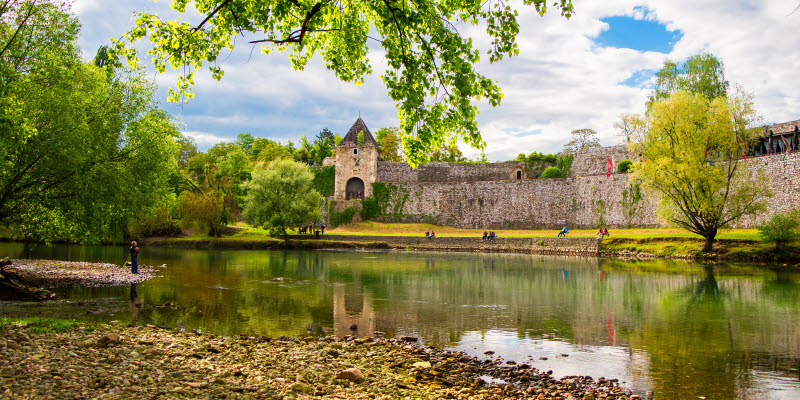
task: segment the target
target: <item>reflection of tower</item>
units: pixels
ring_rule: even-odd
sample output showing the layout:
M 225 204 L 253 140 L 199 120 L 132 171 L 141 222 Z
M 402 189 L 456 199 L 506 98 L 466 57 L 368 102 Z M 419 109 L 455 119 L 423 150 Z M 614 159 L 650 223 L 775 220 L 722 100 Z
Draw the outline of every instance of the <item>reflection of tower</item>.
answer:
M 361 301 L 359 302 L 356 296 L 345 294 L 345 285 L 335 285 L 333 296 L 333 316 L 334 334 L 339 337 L 353 334 L 357 336 L 371 336 L 375 329 L 375 316 L 372 305 L 371 294 L 364 292 L 361 296 Z M 354 332 L 349 328 L 354 324 L 359 328 Z M 356 308 L 360 305 L 360 309 Z

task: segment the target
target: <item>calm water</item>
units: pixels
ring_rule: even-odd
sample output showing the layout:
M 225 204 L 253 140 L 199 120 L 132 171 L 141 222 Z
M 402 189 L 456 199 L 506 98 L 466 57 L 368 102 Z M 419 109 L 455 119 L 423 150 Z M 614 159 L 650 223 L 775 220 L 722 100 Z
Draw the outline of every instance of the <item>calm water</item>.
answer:
M 464 351 L 484 359 L 484 351 L 495 350 L 495 357 L 529 363 L 542 370 L 553 370 L 555 377 L 577 374 L 618 379 L 641 395 L 651 390 L 656 399 L 795 399 L 800 398 L 800 274 L 776 273 L 748 267 L 696 265 L 666 261 L 631 263 L 615 261 L 516 255 L 441 253 L 294 251 L 213 251 L 143 248 L 139 263 L 150 265 L 168 264 L 163 276 L 137 285 L 136 298 L 142 308 L 131 307 L 131 287 L 70 289 L 62 292 L 68 299 L 43 303 L 0 303 L 0 314 L 19 315 L 65 316 L 94 321 L 118 320 L 140 324 L 153 324 L 227 335 L 243 333 L 270 336 L 332 333 L 350 335 L 350 325 L 357 325 L 360 336 L 380 330 L 388 335 L 415 335 L 428 345 Z M 0 243 L 0 256 L 124 263 L 127 248 L 58 246 L 52 247 Z

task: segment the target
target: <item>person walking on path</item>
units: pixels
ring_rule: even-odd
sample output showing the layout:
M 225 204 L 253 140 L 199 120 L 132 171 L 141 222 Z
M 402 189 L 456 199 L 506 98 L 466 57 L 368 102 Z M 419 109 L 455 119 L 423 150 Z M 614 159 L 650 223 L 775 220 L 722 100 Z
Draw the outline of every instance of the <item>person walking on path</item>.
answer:
M 134 241 L 133 241 L 129 250 L 130 251 L 131 261 L 131 273 L 136 274 L 138 274 L 138 266 L 137 259 L 139 251 L 139 249 L 136 242 Z

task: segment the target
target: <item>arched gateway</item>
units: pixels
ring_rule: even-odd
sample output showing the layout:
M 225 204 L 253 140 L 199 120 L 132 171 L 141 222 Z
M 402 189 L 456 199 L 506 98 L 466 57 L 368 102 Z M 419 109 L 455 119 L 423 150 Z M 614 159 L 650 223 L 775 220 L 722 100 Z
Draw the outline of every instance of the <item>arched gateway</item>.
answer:
M 364 190 L 365 188 L 364 183 L 361 179 L 357 177 L 353 177 L 348 180 L 346 184 L 346 200 L 357 199 L 364 199 Z

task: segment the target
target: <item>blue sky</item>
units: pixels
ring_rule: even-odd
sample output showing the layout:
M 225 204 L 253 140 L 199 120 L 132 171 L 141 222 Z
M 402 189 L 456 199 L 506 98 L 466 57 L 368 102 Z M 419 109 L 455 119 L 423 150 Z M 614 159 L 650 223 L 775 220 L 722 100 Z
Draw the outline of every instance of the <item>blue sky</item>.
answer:
M 793 86 L 800 80 L 800 56 L 793 49 L 800 48 L 800 34 L 795 33 L 800 23 L 800 13 L 790 14 L 797 5 L 795 1 L 730 0 L 604 1 L 574 0 L 576 13 L 569 21 L 552 13 L 540 18 L 533 8 L 512 0 L 520 11 L 519 55 L 496 64 L 480 63 L 479 70 L 500 85 L 505 96 L 499 108 L 480 103 L 479 127 L 486 142 L 488 159 L 495 161 L 510 159 L 520 152 L 559 152 L 573 129 L 590 128 L 596 130 L 604 146 L 619 142 L 612 125 L 622 113 L 641 113 L 655 73 L 667 58 L 680 61 L 700 51 L 709 51 L 724 61 L 727 79 L 754 93 L 760 111 L 768 121 L 786 121 L 800 118 L 800 95 Z M 317 58 L 303 71 L 292 71 L 285 55 L 275 53 L 268 55 L 244 47 L 235 49 L 224 62 L 225 77 L 217 83 L 205 71 L 196 74 L 195 98 L 183 106 L 166 103 L 166 88 L 175 83 L 175 71 L 160 76 L 149 67 L 148 72 L 157 82 L 164 109 L 182 119 L 185 133 L 194 137 L 204 150 L 216 142 L 232 140 L 242 131 L 278 140 L 297 142 L 302 134 L 311 138 L 324 127 L 344 134 L 360 114 L 373 132 L 382 127 L 398 125 L 397 112 L 379 78 L 383 67 L 379 53 L 370 54 L 375 72 L 362 86 L 341 83 Z M 77 0 L 73 8 L 83 26 L 80 43 L 88 59 L 111 37 L 120 37 L 132 23 L 134 12 L 145 9 L 167 17 L 176 15 L 169 9 L 170 0 L 127 0 L 123 1 Z M 485 46 L 486 38 L 467 26 L 461 33 L 472 36 L 476 44 Z M 476 151 L 461 146 L 467 155 L 477 155 Z

